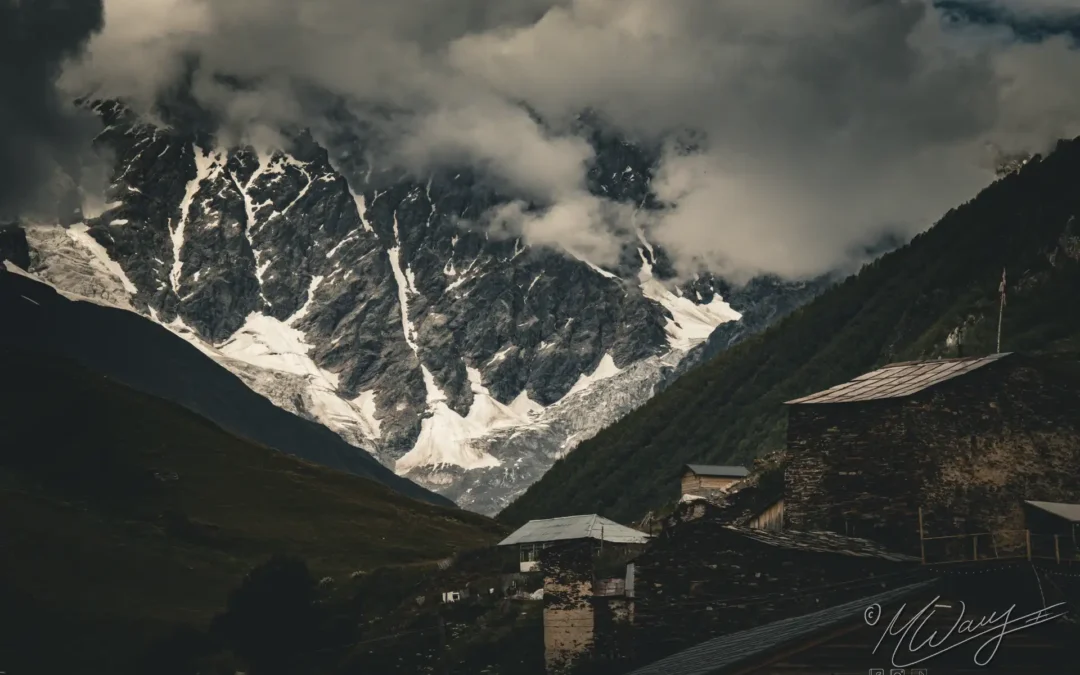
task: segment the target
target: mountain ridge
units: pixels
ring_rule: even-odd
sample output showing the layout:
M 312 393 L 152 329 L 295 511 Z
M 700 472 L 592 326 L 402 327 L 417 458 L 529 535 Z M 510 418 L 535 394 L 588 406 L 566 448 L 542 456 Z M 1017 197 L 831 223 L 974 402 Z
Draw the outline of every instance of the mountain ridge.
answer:
M 234 434 L 282 452 L 379 482 L 408 496 L 446 506 L 452 503 L 391 472 L 363 451 L 353 447 L 325 428 L 284 411 L 249 389 L 239 379 L 169 331 L 132 312 L 103 303 L 70 299 L 5 262 L 0 271 L 0 314 L 6 318 L 0 341 L 7 348 L 27 348 L 67 358 L 124 382 L 127 386 L 180 404 Z
M 665 253 L 641 235 L 611 271 L 573 255 L 459 225 L 503 200 L 468 170 L 435 171 L 423 182 L 371 163 L 365 130 L 340 124 L 318 141 L 306 132 L 293 133 L 288 152 L 261 153 L 250 147 L 217 148 L 197 123 L 162 127 L 141 120 L 117 101 L 84 101 L 106 124 L 98 142 L 116 154 L 115 178 L 103 211 L 80 213 L 67 229 L 28 227 L 33 272 L 56 286 L 85 295 L 106 290 L 114 301 L 149 316 L 208 354 L 278 406 L 326 426 L 354 446 L 368 449 L 385 465 L 435 491 L 456 496 L 475 511 L 496 513 L 573 445 L 641 404 L 685 353 L 706 340 L 716 326 L 741 318 L 736 306 L 778 305 L 780 315 L 807 295 L 805 284 L 736 288 L 707 274 L 674 286 Z M 599 148 L 589 178 L 593 190 L 639 208 L 648 201 L 653 157 L 634 145 L 594 133 Z M 578 394 L 605 381 L 609 399 L 588 409 L 570 405 Z M 764 324 L 759 320 L 743 329 L 752 333 Z
M 942 217 L 935 226 L 838 283 L 763 332 L 738 344 L 682 377 L 657 396 L 556 463 L 549 472 L 497 517 L 511 525 L 533 518 L 594 512 L 630 522 L 676 498 L 680 466 L 685 463 L 739 463 L 784 446 L 784 402 L 834 385 L 889 362 L 954 354 L 961 347 L 967 355 L 994 351 L 998 312 L 998 286 L 1004 266 L 1008 276 L 1003 348 L 1008 351 L 1080 350 L 1080 312 L 1074 311 L 1080 283 L 1080 194 L 1073 188 L 1080 173 L 1080 140 L 1067 140 L 1045 157 L 1038 156 Z

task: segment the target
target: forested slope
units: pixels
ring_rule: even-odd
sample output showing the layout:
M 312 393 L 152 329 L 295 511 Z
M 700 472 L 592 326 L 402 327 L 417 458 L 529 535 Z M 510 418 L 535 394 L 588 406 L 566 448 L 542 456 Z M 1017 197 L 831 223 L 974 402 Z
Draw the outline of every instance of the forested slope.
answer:
M 682 378 L 639 410 L 576 448 L 498 517 L 512 525 L 532 518 L 596 512 L 621 521 L 633 520 L 678 496 L 678 476 L 683 463 L 742 463 L 783 445 L 786 419 L 783 402 L 833 385 L 885 363 L 915 358 L 957 355 L 950 337 L 962 326 L 964 354 L 994 352 L 998 313 L 998 287 L 1003 267 L 1008 271 L 1008 302 L 1004 318 L 1002 351 L 1072 351 L 1080 348 L 1080 139 L 1060 142 L 1055 151 L 991 185 L 971 201 L 945 215 L 933 228 L 839 283 L 766 332 L 731 349 Z

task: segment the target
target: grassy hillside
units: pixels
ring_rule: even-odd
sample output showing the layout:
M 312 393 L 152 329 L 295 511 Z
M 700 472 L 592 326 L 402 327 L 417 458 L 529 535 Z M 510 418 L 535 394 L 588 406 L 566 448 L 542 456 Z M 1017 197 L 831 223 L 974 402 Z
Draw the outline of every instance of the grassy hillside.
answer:
M 532 518 L 596 512 L 627 522 L 677 497 L 679 468 L 686 462 L 717 463 L 743 462 L 784 445 L 785 418 L 783 402 L 836 384 L 885 363 L 912 358 L 956 355 L 946 338 L 959 326 L 965 326 L 965 354 L 990 353 L 995 349 L 999 283 L 1004 266 L 1008 271 L 1008 304 L 1004 319 L 1003 351 L 1080 350 L 1080 344 L 1080 145 L 1080 141 L 1061 142 L 1054 153 L 995 183 L 970 202 L 949 212 L 936 226 L 837 285 L 766 332 L 743 343 L 687 375 L 636 412 L 576 448 L 498 517 L 510 525 Z
M 222 607 L 227 594 L 249 569 L 278 551 L 304 557 L 316 575 L 343 577 L 355 571 L 428 561 L 499 540 L 505 529 L 483 516 L 415 501 L 373 481 L 304 462 L 232 436 L 180 406 L 140 393 L 69 362 L 7 347 L 0 356 L 0 556 L 0 625 L 13 627 L 0 632 L 0 669 L 9 672 L 113 672 L 145 642 L 162 634 L 178 623 L 203 624 Z
M 137 313 L 92 302 L 69 300 L 47 284 L 18 273 L 10 273 L 0 264 L 0 347 L 31 349 L 72 360 L 142 392 L 180 404 L 231 433 L 305 460 L 376 480 L 404 494 L 443 506 L 453 506 L 453 502 L 397 475 L 366 452 L 345 442 L 340 436 L 325 427 L 276 407 L 270 400 L 250 389 L 243 381 L 173 332 Z

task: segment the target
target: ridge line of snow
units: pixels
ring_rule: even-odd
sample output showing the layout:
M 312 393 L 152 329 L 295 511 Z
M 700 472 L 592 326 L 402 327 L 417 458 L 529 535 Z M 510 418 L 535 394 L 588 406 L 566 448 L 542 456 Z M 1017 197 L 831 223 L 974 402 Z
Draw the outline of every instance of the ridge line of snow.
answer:
M 597 381 L 613 377 L 622 371 L 616 365 L 609 351 L 603 356 L 595 369 L 587 375 L 585 374 L 580 375 L 577 381 L 573 386 L 562 398 L 564 398 L 585 390 Z
M 640 287 L 644 296 L 665 308 L 671 316 L 666 323 L 669 347 L 674 350 L 684 352 L 708 338 L 712 332 L 720 324 L 741 319 L 741 314 L 732 308 L 716 292 L 709 304 L 698 304 L 687 298 L 673 293 L 652 275 L 652 263 L 647 260 L 643 249 L 639 247 L 638 251 L 642 266 L 638 274 Z
M 304 304 L 290 317 L 284 323 L 291 326 L 306 316 L 314 299 L 315 293 L 325 277 L 320 275 L 312 276 L 307 292 L 307 298 Z
M 257 207 L 253 202 L 249 190 L 255 183 L 257 179 L 268 170 L 270 157 L 256 150 L 256 157 L 258 165 L 242 188 L 234 176 L 230 173 L 232 179 L 243 199 L 247 222 L 244 233 L 255 262 L 255 274 L 260 297 L 267 306 L 271 305 L 265 296 L 262 288 L 263 284 L 262 275 L 269 266 L 260 266 L 260 253 L 255 246 L 253 235 L 257 223 L 256 216 Z
M 418 355 L 418 347 L 415 341 L 415 330 L 409 317 L 409 295 L 411 288 L 407 278 L 401 267 L 401 256 L 397 213 L 396 209 L 393 216 L 394 220 L 393 232 L 394 236 L 394 246 L 388 250 L 389 257 L 394 277 L 397 283 L 398 297 L 401 314 L 402 328 L 405 340 L 414 353 Z
M 90 235 L 88 226 L 84 223 L 77 223 L 65 229 L 70 238 L 88 250 L 95 260 L 109 273 L 116 277 L 121 283 L 125 290 L 133 296 L 137 294 L 138 290 L 118 263 L 110 257 L 106 249 Z
M 189 216 L 192 202 L 199 190 L 203 181 L 208 175 L 208 171 L 214 161 L 194 143 L 191 146 L 196 166 L 196 176 L 186 185 L 185 194 L 180 205 L 180 218 L 174 229 L 170 227 L 170 236 L 172 243 L 174 259 L 170 274 L 171 289 L 175 292 L 179 291 L 183 263 L 181 257 L 181 252 L 185 242 L 184 233 Z

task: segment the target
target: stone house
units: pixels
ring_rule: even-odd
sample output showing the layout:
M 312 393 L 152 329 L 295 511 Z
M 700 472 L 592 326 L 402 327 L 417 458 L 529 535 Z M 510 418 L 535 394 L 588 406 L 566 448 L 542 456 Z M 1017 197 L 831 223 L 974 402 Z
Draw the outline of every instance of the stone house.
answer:
M 1060 605 L 1046 612 L 1047 621 L 1005 635 L 992 654 L 985 637 L 972 639 L 955 633 L 963 621 L 976 622 L 1000 613 L 1003 601 L 1006 607 L 1015 603 L 1019 615 L 1034 608 L 1053 607 L 1063 596 L 1055 593 L 1045 598 L 1030 568 L 1023 566 L 997 566 L 974 574 L 969 570 L 956 570 L 941 577 L 917 582 L 791 617 L 746 627 L 711 639 L 631 671 L 629 675 L 821 675 L 862 674 L 945 675 L 986 671 L 1006 675 L 1070 675 L 1076 672 L 1074 652 L 1075 625 L 1060 613 L 1066 609 Z M 921 615 L 918 629 L 907 635 L 886 635 L 886 629 L 897 616 L 896 626 L 902 626 Z M 939 648 L 926 647 L 927 638 Z
M 498 544 L 499 549 L 516 552 L 521 572 L 530 572 L 537 569 L 541 551 L 553 546 L 585 542 L 591 549 L 598 550 L 605 547 L 631 551 L 643 549 L 650 539 L 649 535 L 594 514 L 529 521 Z
M 618 556 L 606 558 L 585 541 L 572 544 L 549 547 L 542 552 L 539 568 L 544 577 L 544 594 L 543 627 L 546 671 L 553 675 L 572 672 L 575 667 L 598 656 L 609 657 L 618 652 L 618 635 L 634 620 L 635 564 L 623 562 Z
M 885 591 L 919 579 L 926 573 L 917 557 L 890 552 L 872 541 L 825 532 L 770 531 L 726 524 L 719 511 L 716 518 L 705 515 L 675 524 L 658 537 L 649 550 L 634 559 L 635 579 L 635 617 L 625 657 L 631 662 L 646 663 L 715 636 L 822 608 L 824 603 L 839 603 Z
M 997 353 L 989 356 L 893 364 L 816 394 L 788 402 L 787 464 L 784 483 L 784 526 L 799 530 L 819 529 L 878 540 L 898 550 L 916 554 L 920 549 L 920 509 L 925 537 L 1024 529 L 1023 500 L 1072 502 L 1080 499 L 1080 379 L 1064 360 Z

